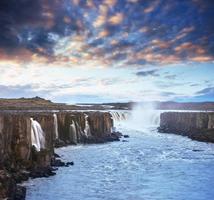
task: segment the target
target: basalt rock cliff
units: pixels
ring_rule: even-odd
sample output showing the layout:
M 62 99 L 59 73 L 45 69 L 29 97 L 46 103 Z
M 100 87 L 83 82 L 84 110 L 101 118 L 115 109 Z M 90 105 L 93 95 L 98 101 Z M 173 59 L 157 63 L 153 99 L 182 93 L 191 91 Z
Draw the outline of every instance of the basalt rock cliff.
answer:
M 59 139 L 59 140 L 65 142 L 66 144 L 89 143 L 102 143 L 102 142 L 118 140 L 117 134 L 113 133 L 112 134 L 113 121 L 110 113 L 106 112 L 61 112 L 57 114 L 58 121 Z
M 169 133 L 173 133 L 190 137 L 192 139 L 200 141 L 209 142 L 214 142 L 214 112 L 165 112 L 161 114 L 160 119 L 160 123 L 159 132 Z

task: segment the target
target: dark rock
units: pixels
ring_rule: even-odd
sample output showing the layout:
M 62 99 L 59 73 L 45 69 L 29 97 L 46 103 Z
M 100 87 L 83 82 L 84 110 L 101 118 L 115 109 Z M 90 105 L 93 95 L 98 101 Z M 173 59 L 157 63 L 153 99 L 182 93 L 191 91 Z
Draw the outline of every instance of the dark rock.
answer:
M 2 169 L 1 171 L 0 169 L 0 199 L 4 199 L 8 198 L 10 199 L 14 199 L 14 196 L 16 192 L 15 193 L 16 189 L 16 183 L 15 181 L 8 171 Z
M 160 126 L 158 129 L 159 132 L 164 133 L 172 133 L 181 135 L 186 136 L 192 139 L 204 142 L 210 142 L 214 143 L 214 112 L 166 112 L 161 114 L 160 119 Z
M 30 173 L 30 177 L 33 178 L 49 177 L 50 176 L 56 175 L 56 174 L 52 168 L 50 167 L 46 167 L 42 168 L 37 168 L 31 171 Z
M 65 165 L 66 167 L 71 166 L 75 165 L 74 164 L 74 162 L 67 162 Z
M 58 148 L 62 147 L 67 145 L 67 143 L 62 140 L 58 139 L 56 140 L 55 141 L 55 147 Z
M 59 159 L 55 159 L 55 160 L 51 165 L 54 167 L 61 167 L 65 166 L 65 162 L 64 162 Z
M 15 196 L 14 200 L 25 200 L 26 194 L 26 188 L 22 186 L 18 185 L 17 184 Z
M 60 158 L 60 156 L 58 154 L 54 153 L 54 157 L 56 158 Z
M 200 152 L 204 150 L 196 149 L 191 150 L 195 152 Z
M 120 132 L 118 131 L 111 133 L 119 138 L 120 138 L 124 135 Z
M 17 183 L 21 183 L 23 181 L 27 181 L 29 177 L 30 173 L 30 172 L 24 170 L 20 170 L 22 171 L 19 171 L 15 173 L 13 173 L 13 177 L 16 182 Z
M 128 140 L 122 140 L 122 142 L 128 142 Z
M 129 135 L 123 135 L 124 138 L 129 138 Z

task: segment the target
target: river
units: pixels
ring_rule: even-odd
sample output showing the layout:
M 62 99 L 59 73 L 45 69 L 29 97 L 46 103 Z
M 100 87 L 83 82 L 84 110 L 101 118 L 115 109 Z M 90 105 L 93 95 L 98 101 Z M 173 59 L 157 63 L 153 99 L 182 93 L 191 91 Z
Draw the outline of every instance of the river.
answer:
M 209 200 L 214 199 L 214 144 L 210 144 L 194 141 L 185 137 L 171 134 L 161 134 L 156 131 L 157 126 L 151 126 L 141 130 L 135 128 L 135 123 L 130 127 L 118 122 L 117 127 L 123 134 L 128 134 L 131 138 L 124 138 L 119 142 L 91 145 L 82 145 L 65 147 L 55 150 L 66 161 L 74 161 L 74 166 L 61 168 L 57 171 L 57 175 L 52 177 L 30 180 L 26 183 L 27 189 L 27 200 L 125 200 Z

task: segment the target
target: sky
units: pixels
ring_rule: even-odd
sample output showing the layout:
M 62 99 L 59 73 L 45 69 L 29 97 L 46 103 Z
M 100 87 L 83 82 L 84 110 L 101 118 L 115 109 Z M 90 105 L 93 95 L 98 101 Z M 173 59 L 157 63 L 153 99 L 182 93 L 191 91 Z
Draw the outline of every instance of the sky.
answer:
M 0 98 L 13 98 L 38 96 L 49 99 L 55 102 L 80 103 L 123 102 L 132 101 L 177 101 L 181 102 L 190 101 L 214 101 L 214 11 L 214 0 L 208 0 L 71 0 L 1 0 L 0 5 Z

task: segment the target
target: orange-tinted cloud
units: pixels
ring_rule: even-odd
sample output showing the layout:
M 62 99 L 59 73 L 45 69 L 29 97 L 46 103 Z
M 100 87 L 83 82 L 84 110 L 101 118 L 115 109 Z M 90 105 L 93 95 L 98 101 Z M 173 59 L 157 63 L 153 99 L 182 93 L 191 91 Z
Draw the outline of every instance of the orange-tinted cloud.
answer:
M 105 24 L 106 20 L 106 16 L 103 16 L 102 15 L 98 16 L 98 18 L 94 21 L 93 26 L 96 27 L 94 28 L 99 27 Z
M 117 4 L 117 0 L 104 0 L 104 3 L 109 6 L 113 6 L 111 7 L 115 6 L 116 2 Z
M 115 25 L 121 24 L 121 22 L 122 22 L 124 17 L 123 13 L 119 13 L 115 14 L 115 15 L 110 17 L 108 21 L 110 24 Z
M 108 36 L 109 35 L 109 31 L 105 30 L 104 30 L 100 32 L 98 36 L 100 38 L 104 38 Z
M 169 48 L 170 44 L 169 42 L 160 40 L 159 39 L 155 39 L 151 41 L 151 45 L 157 47 L 161 48 L 162 49 Z

